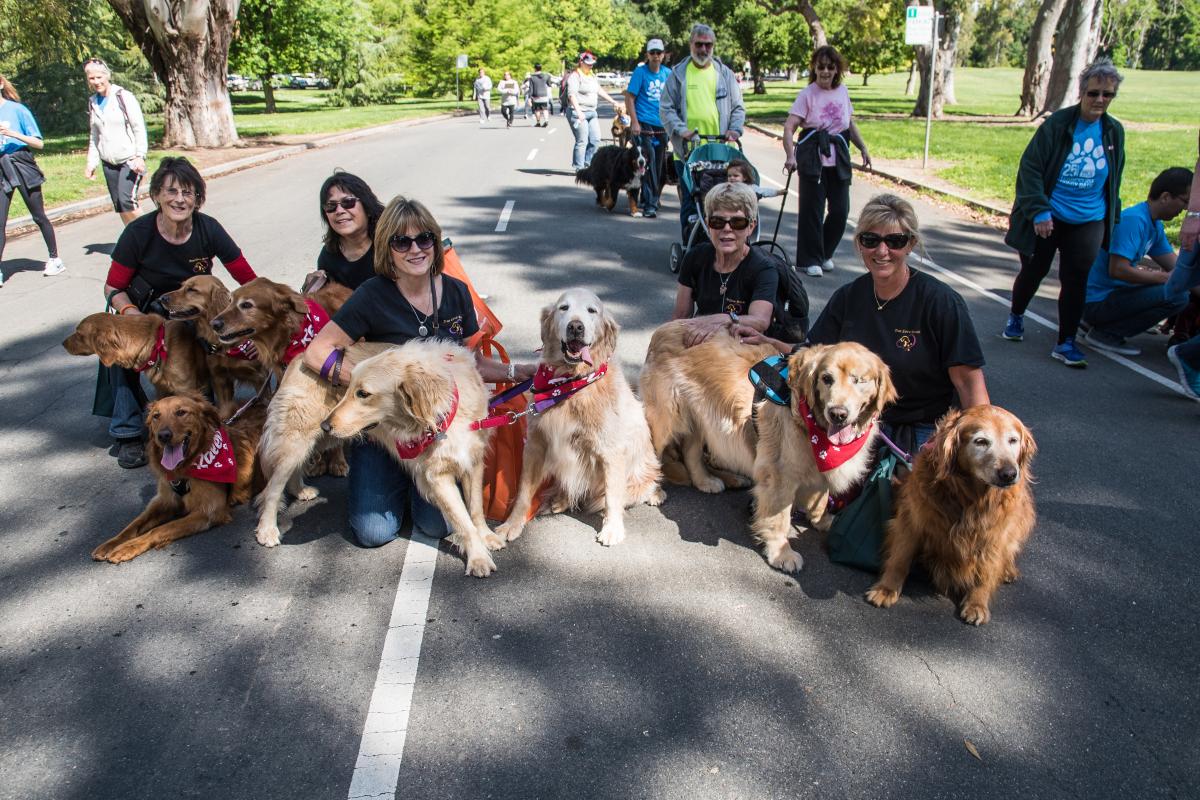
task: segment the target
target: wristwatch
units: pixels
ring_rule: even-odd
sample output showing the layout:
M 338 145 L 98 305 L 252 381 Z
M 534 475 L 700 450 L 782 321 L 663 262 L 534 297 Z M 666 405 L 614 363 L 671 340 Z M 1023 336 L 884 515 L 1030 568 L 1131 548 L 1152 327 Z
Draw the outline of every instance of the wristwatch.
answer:
M 507 366 L 507 379 L 512 382 L 515 378 L 515 374 L 516 368 L 515 364 L 509 363 Z
M 740 320 L 739 315 L 732 311 L 731 310 L 728 314 L 730 319 L 733 324 L 738 324 Z
M 1195 211 L 1187 211 L 1185 215 L 1186 218 L 1200 218 L 1200 210 Z

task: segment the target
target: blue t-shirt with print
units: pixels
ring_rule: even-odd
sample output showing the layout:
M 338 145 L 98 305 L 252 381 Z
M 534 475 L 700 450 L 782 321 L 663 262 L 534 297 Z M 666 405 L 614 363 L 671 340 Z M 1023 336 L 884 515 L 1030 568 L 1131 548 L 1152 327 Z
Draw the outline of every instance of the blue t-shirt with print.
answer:
M 43 138 L 39 128 L 32 114 L 27 107 L 20 103 L 9 100 L 0 105 L 0 122 L 6 122 L 10 130 L 29 136 Z M 9 154 L 27 147 L 24 143 L 12 137 L 3 136 L 0 146 L 0 153 Z
M 1148 203 L 1143 202 L 1122 211 L 1120 222 L 1114 227 L 1109 250 L 1100 249 L 1089 273 L 1085 303 L 1094 303 L 1104 301 L 1113 290 L 1140 285 L 1112 278 L 1109 274 L 1109 264 L 1110 254 L 1125 258 L 1135 267 L 1147 254 L 1152 257 L 1174 252 L 1165 234 L 1163 223 L 1152 218 Z
M 646 64 L 641 64 L 634 70 L 626 91 L 635 96 L 635 109 L 639 122 L 658 126 L 662 125 L 659 113 L 659 103 L 663 87 L 666 83 L 669 70 L 661 65 L 657 73 L 651 72 Z
M 1053 217 L 1071 224 L 1080 224 L 1104 219 L 1106 215 L 1105 185 L 1108 174 L 1108 164 L 1103 145 L 1101 123 L 1099 119 L 1091 123 L 1080 120 L 1076 124 L 1072 148 L 1063 165 L 1050 198 Z M 1049 215 L 1043 214 L 1034 219 L 1039 222 L 1049 219 Z

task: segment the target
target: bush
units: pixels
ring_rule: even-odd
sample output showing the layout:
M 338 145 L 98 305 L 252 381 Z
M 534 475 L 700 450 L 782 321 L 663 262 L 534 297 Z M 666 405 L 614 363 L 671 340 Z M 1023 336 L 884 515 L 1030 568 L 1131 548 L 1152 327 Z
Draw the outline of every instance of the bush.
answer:
M 405 96 L 409 88 L 400 76 L 388 76 L 380 78 L 370 78 L 349 87 L 341 88 L 331 93 L 326 102 L 330 107 L 361 106 L 392 103 Z

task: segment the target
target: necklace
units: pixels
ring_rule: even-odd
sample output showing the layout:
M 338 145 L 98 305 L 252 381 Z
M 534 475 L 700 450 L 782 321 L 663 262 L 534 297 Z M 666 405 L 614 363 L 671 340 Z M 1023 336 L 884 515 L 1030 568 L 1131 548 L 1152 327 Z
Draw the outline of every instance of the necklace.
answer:
M 882 311 L 888 303 L 895 299 L 902 294 L 907 285 L 909 274 L 906 269 L 905 280 L 901 287 L 900 291 L 894 296 L 883 301 L 880 301 L 872 281 L 872 289 L 877 311 Z
M 401 291 L 401 295 L 409 306 L 418 324 L 418 335 L 423 338 L 429 335 L 429 329 L 426 324 L 431 316 L 434 317 L 433 327 L 435 331 L 438 327 L 438 321 L 436 316 L 437 306 L 437 297 L 434 287 L 432 275 L 431 274 L 430 281 L 431 300 L 433 301 L 431 313 L 423 316 L 419 313 L 412 302 Z
M 737 270 L 736 266 L 733 271 L 724 274 L 718 273 L 720 277 L 720 283 L 719 294 L 723 299 L 727 290 L 727 285 L 732 276 Z

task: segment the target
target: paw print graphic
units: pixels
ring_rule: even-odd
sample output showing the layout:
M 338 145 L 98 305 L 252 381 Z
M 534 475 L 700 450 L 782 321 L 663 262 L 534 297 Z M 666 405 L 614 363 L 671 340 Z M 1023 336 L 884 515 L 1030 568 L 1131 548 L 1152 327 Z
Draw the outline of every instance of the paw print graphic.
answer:
M 1063 172 L 1063 177 L 1070 178 L 1076 178 L 1082 181 L 1088 181 L 1094 178 L 1099 170 L 1104 170 L 1107 164 L 1102 144 L 1089 137 L 1082 144 L 1078 142 L 1074 143 Z

